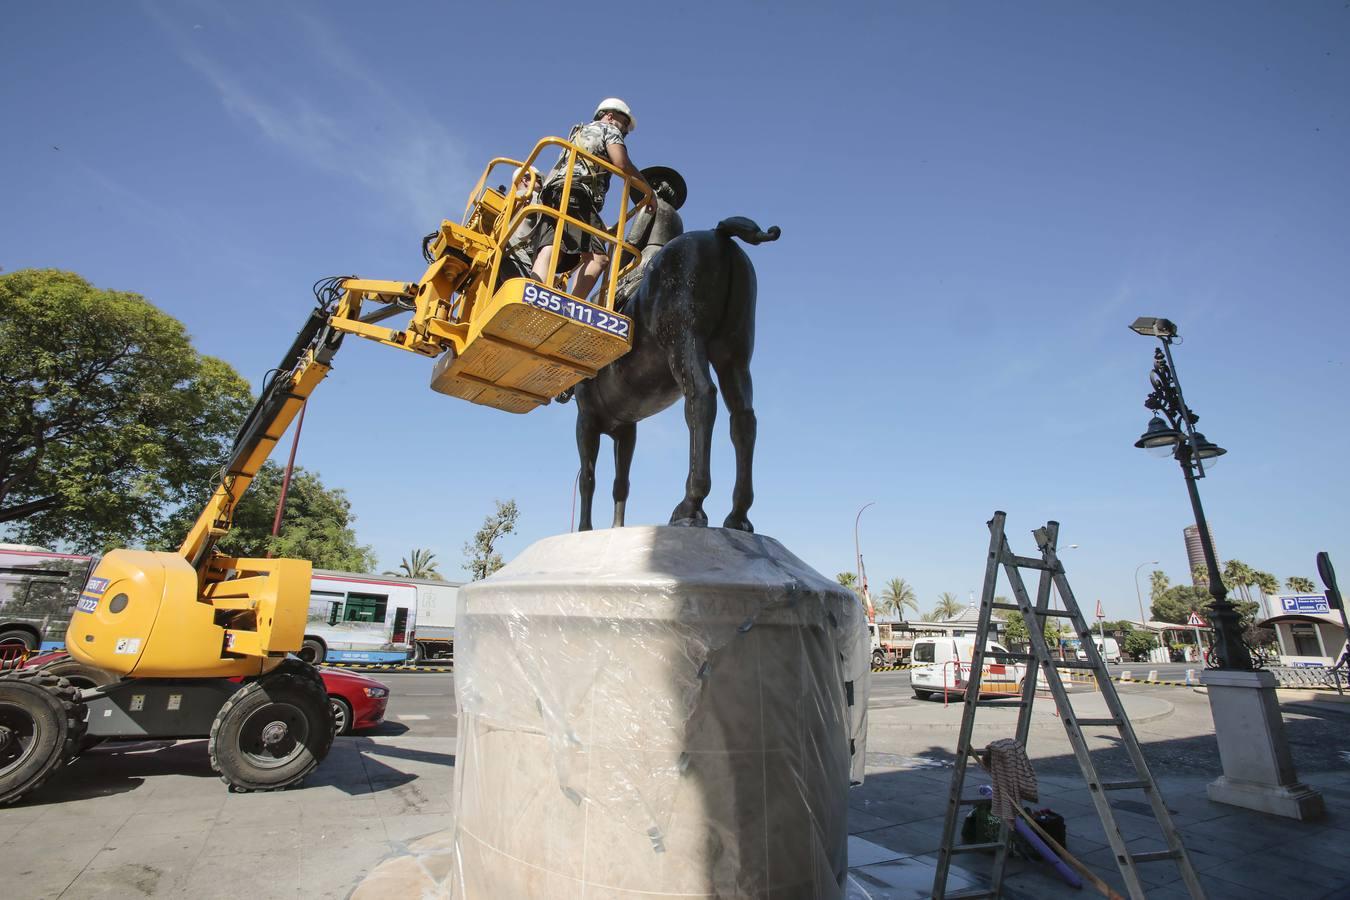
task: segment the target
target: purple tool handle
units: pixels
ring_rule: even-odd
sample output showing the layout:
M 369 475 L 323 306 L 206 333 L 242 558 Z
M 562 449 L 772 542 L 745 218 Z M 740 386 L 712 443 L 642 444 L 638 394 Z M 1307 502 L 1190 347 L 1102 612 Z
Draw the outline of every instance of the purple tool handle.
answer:
M 1016 832 L 1024 838 L 1041 856 L 1046 862 L 1050 863 L 1062 880 L 1071 886 L 1078 888 L 1083 887 L 1083 881 L 1077 873 L 1054 853 L 1052 849 L 1019 817 L 1013 821 Z M 980 785 L 978 789 L 981 796 L 992 798 L 993 794 L 992 785 Z

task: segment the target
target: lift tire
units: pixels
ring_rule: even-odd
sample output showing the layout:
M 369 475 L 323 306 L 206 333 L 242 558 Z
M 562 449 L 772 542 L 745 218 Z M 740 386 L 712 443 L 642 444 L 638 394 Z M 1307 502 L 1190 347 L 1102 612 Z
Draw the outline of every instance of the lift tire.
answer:
M 0 726 L 6 730 L 0 733 L 0 805 L 11 803 L 37 788 L 63 763 L 77 754 L 86 729 L 86 712 L 78 690 L 65 679 L 37 668 L 15 670 L 0 674 Z
M 41 671 L 64 678 L 79 690 L 107 685 L 119 680 L 114 674 L 83 663 L 68 655 L 40 667 Z
M 314 665 L 321 665 L 326 657 L 326 647 L 321 641 L 311 638 L 305 638 L 297 655 L 302 661 Z
M 317 670 L 298 660 L 286 660 L 278 669 L 244 685 L 221 708 L 212 725 L 208 746 L 212 768 L 237 793 L 281 790 L 304 779 L 327 755 L 334 739 L 334 721 L 331 706 Z

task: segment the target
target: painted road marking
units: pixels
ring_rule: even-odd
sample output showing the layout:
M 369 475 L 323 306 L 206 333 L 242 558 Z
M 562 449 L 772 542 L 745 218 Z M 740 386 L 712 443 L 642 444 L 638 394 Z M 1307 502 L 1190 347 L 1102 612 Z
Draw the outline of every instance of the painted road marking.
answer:
M 404 721 L 413 721 L 428 720 L 430 716 L 422 714 L 399 714 L 397 718 Z

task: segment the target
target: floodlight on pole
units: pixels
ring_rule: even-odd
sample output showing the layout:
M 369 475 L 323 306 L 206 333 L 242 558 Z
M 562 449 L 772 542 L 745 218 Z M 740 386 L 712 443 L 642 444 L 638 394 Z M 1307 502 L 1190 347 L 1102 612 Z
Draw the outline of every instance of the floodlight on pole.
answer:
M 862 514 L 870 506 L 875 505 L 875 501 L 870 501 L 860 508 L 855 518 L 855 576 L 857 580 L 857 588 L 863 597 L 868 612 L 869 622 L 873 619 L 875 614 L 869 597 L 863 587 L 862 563 L 859 539 L 859 521 Z
M 1142 602 L 1142 595 L 1139 584 L 1139 573 L 1143 566 L 1148 565 L 1158 565 L 1160 561 L 1146 561 L 1137 566 L 1135 576 L 1136 591 L 1140 614 L 1140 623 L 1141 629 L 1147 630 L 1147 620 Z

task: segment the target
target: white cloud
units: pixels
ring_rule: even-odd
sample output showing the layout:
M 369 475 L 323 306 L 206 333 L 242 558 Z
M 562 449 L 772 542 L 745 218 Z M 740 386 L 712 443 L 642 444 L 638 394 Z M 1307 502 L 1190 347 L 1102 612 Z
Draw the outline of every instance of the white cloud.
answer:
M 145 5 L 146 13 L 162 28 L 177 55 L 210 84 L 229 113 L 298 160 L 318 170 L 356 182 L 380 197 L 389 212 L 400 217 L 415 217 L 418 225 L 431 224 L 446 216 L 447 203 L 464 195 L 472 177 L 457 139 L 427 111 L 411 108 L 360 63 L 361 55 L 321 20 L 298 12 L 289 14 L 288 63 L 300 63 L 308 77 L 297 83 L 265 68 L 268 57 L 258 52 L 250 59 L 228 51 L 235 40 L 247 46 L 250 38 L 243 26 L 218 16 L 217 11 L 198 10 L 197 19 L 209 13 L 216 19 L 205 30 L 171 20 L 156 6 Z

